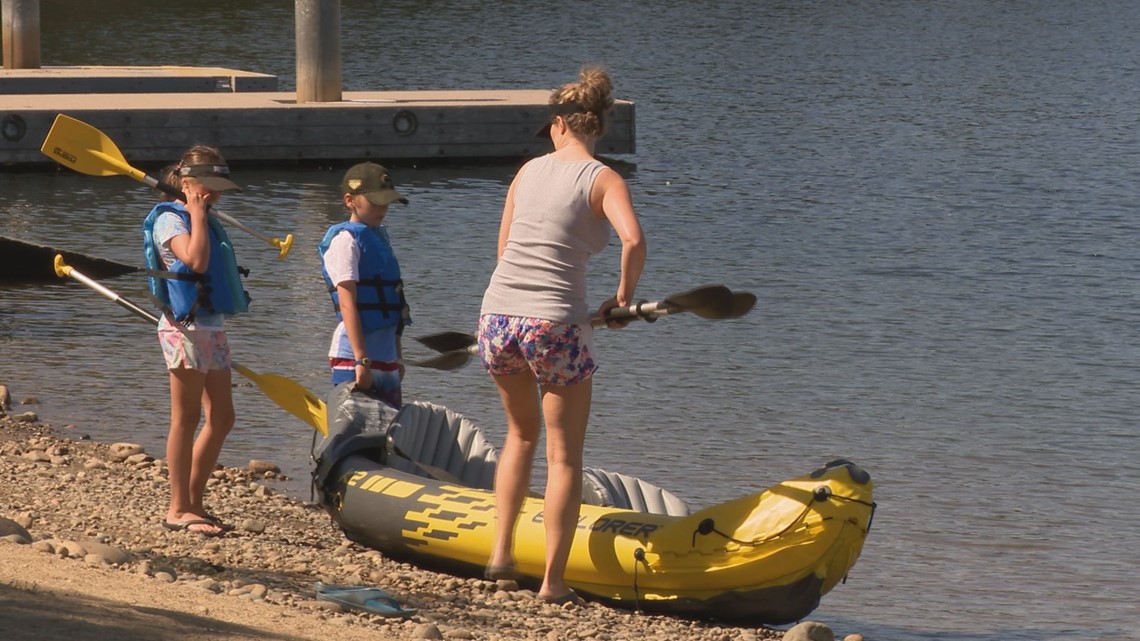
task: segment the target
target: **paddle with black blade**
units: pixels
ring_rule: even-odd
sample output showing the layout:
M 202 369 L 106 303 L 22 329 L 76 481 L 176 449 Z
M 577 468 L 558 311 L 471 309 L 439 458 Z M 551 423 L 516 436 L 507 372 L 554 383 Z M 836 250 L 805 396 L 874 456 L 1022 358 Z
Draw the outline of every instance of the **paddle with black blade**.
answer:
M 662 316 L 689 311 L 705 319 L 723 319 L 739 317 L 750 311 L 751 305 L 744 306 L 736 300 L 736 296 L 751 297 L 753 305 L 756 299 L 754 295 L 742 292 L 736 295 L 724 285 L 708 285 L 667 297 L 661 301 L 640 303 L 626 307 L 619 307 L 609 310 L 607 317 L 617 319 L 642 319 L 652 322 Z M 475 337 L 469 333 L 454 331 L 446 331 L 415 338 L 418 342 L 435 351 L 446 352 L 465 349 L 475 344 Z M 593 318 L 590 323 L 595 327 L 605 327 L 605 319 Z
M 63 114 L 58 114 L 41 148 L 41 152 L 58 163 L 84 174 L 98 176 L 125 175 L 185 202 L 185 196 L 178 188 L 162 182 L 131 166 L 113 141 L 100 130 L 86 123 Z M 211 206 L 209 213 L 217 218 L 278 249 L 280 259 L 284 259 L 293 244 L 293 236 L 289 233 L 284 240 L 268 237 L 250 228 L 231 216 Z
M 688 312 L 709 320 L 722 320 L 738 318 L 750 312 L 758 299 L 751 292 L 734 292 L 723 285 L 708 285 L 670 296 L 660 301 L 640 303 L 608 310 L 605 318 L 595 317 L 590 321 L 594 328 L 605 328 L 608 320 L 616 319 L 643 320 L 654 323 L 660 317 L 684 312 Z M 439 356 L 410 363 L 416 366 L 447 370 L 457 369 L 465 365 L 471 356 L 477 353 L 477 339 L 473 334 L 455 331 L 446 331 L 415 338 L 416 340 L 430 349 L 441 352 Z
M 324 435 L 328 433 L 325 403 L 295 381 L 276 374 L 260 374 L 233 361 L 231 368 L 257 385 L 260 390 L 275 403 L 283 409 L 297 417 Z M 124 298 L 112 290 L 76 270 L 65 263 L 62 255 L 56 255 L 54 263 L 56 272 L 59 277 L 70 277 L 84 284 L 144 320 L 157 324 L 160 320 L 155 315 Z

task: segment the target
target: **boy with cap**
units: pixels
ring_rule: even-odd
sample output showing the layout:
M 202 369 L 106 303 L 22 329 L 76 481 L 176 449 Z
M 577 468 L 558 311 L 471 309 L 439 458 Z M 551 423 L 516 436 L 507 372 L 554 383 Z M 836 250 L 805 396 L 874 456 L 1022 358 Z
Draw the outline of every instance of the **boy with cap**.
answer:
M 332 385 L 353 381 L 356 389 L 370 392 L 396 409 L 402 407 L 401 382 L 404 372 L 400 339 L 405 326 L 411 323 L 398 263 L 383 222 L 391 202 L 407 204 L 408 200 L 396 191 L 386 169 L 378 164 L 367 162 L 350 167 L 340 185 L 343 203 L 350 220 L 331 226 L 318 246 L 324 280 L 332 299 L 338 322 L 331 341 L 329 355 Z

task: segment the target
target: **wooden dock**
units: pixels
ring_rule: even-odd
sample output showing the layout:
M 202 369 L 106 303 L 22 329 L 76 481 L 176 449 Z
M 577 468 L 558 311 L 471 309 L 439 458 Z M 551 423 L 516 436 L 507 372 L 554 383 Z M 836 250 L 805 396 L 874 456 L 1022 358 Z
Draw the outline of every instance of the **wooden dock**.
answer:
M 343 92 L 342 101 L 298 104 L 295 93 L 276 91 L 276 77 L 217 68 L 160 67 L 72 67 L 29 70 L 0 70 L 0 165 L 24 168 L 51 167 L 56 164 L 39 150 L 56 114 L 63 113 L 93 125 L 108 135 L 132 163 L 157 165 L 173 161 L 192 144 L 217 145 L 233 164 L 265 164 L 374 159 L 382 161 L 497 161 L 529 157 L 549 151 L 551 142 L 534 134 L 547 119 L 548 90 L 367 91 Z M 619 99 L 609 115 L 606 137 L 599 141 L 597 151 L 603 155 L 634 153 L 634 103 Z M 11 90 L 35 89 L 34 93 L 15 93 Z
M 61 66 L 35 69 L 0 69 L 0 94 L 80 94 L 103 93 L 180 93 L 278 91 L 278 78 L 272 75 L 224 68 L 172 66 L 134 67 L 100 66 Z

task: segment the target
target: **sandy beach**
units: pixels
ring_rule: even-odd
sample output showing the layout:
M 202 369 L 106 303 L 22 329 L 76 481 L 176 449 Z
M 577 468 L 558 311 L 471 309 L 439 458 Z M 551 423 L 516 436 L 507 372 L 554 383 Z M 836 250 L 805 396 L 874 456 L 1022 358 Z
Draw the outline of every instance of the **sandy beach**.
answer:
M 787 638 L 783 629 L 732 627 L 621 611 L 597 604 L 551 606 L 513 584 L 460 578 L 418 569 L 347 541 L 320 506 L 272 490 L 272 472 L 227 468 L 217 470 L 206 493 L 211 511 L 236 529 L 217 539 L 163 529 L 161 521 L 168 497 L 163 460 L 128 443 L 100 444 L 43 423 L 34 416 L 35 405 L 16 405 L 0 418 L 0 618 L 8 641 L 223 640 L 273 639 L 287 641 L 385 641 L 401 639 L 593 639 L 608 640 L 653 638 L 668 641 L 751 641 Z M 315 583 L 383 588 L 414 615 L 389 618 L 352 610 L 315 598 Z

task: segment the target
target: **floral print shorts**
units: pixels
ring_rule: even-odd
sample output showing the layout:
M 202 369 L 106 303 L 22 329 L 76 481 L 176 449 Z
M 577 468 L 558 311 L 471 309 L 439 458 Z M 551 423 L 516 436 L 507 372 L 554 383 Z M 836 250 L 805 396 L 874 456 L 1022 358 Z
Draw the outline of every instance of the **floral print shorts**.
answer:
M 593 353 L 593 328 L 589 325 L 564 324 L 536 318 L 488 314 L 480 316 L 478 334 L 479 356 L 484 368 L 494 376 L 512 375 L 531 369 L 540 385 L 565 386 L 581 382 L 589 378 L 597 369 Z
M 159 326 L 158 337 L 168 369 L 192 369 L 205 373 L 211 370 L 229 369 L 231 365 L 231 355 L 225 330 L 203 329 L 183 329 L 164 323 Z

